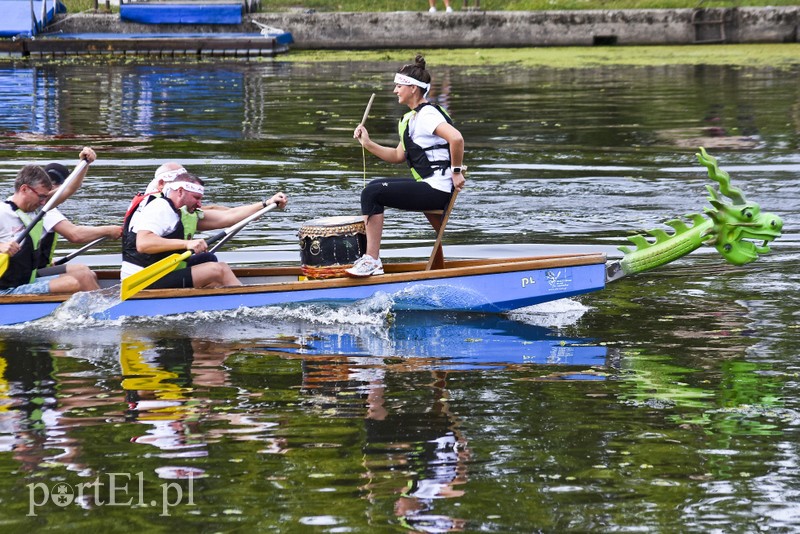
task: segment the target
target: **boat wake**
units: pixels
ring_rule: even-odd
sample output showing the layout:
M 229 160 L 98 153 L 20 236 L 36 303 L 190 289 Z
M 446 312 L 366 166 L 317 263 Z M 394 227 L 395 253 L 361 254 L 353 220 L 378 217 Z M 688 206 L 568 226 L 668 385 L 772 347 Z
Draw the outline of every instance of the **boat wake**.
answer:
M 103 317 L 105 311 L 120 303 L 119 285 L 95 291 L 76 293 L 55 310 L 51 315 L 35 322 L 38 327 L 53 331 L 60 331 L 104 327 L 127 326 L 147 327 L 155 325 L 185 328 L 201 328 L 208 329 L 209 325 L 231 328 L 262 328 L 267 324 L 305 323 L 309 325 L 328 326 L 344 325 L 383 329 L 391 325 L 398 313 L 409 313 L 404 310 L 425 308 L 435 311 L 443 300 L 452 302 L 454 298 L 474 299 L 474 295 L 466 294 L 461 295 L 416 289 L 406 289 L 394 294 L 380 292 L 356 302 L 315 302 L 288 304 L 254 308 L 248 307 L 222 311 L 202 311 L 153 317 L 124 317 L 112 320 Z M 529 325 L 557 329 L 575 324 L 590 308 L 574 300 L 563 299 L 519 309 L 506 315 L 509 319 Z
M 224 321 L 229 322 L 244 322 L 253 324 L 283 322 L 303 322 L 320 325 L 369 325 L 378 326 L 386 324 L 391 321 L 394 300 L 388 295 L 379 293 L 369 298 L 353 303 L 319 302 L 280 305 L 254 308 L 244 307 L 235 310 L 208 312 L 198 312 L 159 317 L 161 323 L 203 323 Z M 145 323 L 154 321 L 150 318 L 128 318 L 126 323 Z
M 119 285 L 97 290 L 75 293 L 48 316 L 36 321 L 37 326 L 55 329 L 69 329 L 94 326 L 101 322 L 109 322 L 99 319 L 103 312 L 120 303 L 120 288 Z

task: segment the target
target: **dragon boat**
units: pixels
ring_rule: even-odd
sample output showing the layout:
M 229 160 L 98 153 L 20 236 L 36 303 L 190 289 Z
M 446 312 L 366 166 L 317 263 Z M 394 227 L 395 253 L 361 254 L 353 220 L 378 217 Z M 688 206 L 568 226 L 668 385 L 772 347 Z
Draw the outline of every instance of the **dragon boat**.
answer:
M 124 300 L 118 294 L 119 272 L 98 270 L 98 277 L 106 288 L 100 290 L 105 300 L 91 315 L 99 319 L 166 315 L 301 303 L 351 303 L 382 293 L 390 297 L 398 310 L 445 310 L 490 313 L 499 313 L 603 289 L 608 282 L 656 268 L 686 255 L 704 245 L 714 246 L 730 264 L 744 265 L 769 252 L 769 243 L 781 235 L 783 221 L 776 215 L 761 211 L 759 205 L 746 199 L 742 191 L 731 185 L 729 175 L 718 167 L 717 161 L 701 148 L 697 158 L 708 170 L 709 177 L 719 185 L 719 192 L 707 185 L 710 206 L 701 214 L 686 215 L 688 223 L 678 219 L 665 222 L 674 232 L 657 229 L 647 230 L 650 239 L 642 235 L 628 237 L 636 248 L 620 247 L 624 255 L 620 260 L 610 261 L 601 253 L 571 254 L 505 259 L 445 261 L 440 268 L 429 269 L 425 262 L 385 264 L 385 274 L 360 279 L 346 278 L 306 279 L 302 267 L 262 267 L 233 269 L 244 285 L 211 289 L 146 289 Z M 47 317 L 61 306 L 98 298 L 89 291 L 74 296 L 53 294 L 0 296 L 0 325 L 12 325 Z

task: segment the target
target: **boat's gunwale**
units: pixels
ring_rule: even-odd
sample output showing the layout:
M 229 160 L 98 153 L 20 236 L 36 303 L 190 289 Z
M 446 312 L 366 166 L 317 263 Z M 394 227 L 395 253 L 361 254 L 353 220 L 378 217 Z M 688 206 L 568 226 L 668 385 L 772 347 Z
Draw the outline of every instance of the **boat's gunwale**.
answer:
M 579 253 L 512 258 L 460 260 L 447 260 L 443 269 L 425 270 L 426 262 L 393 263 L 384 265 L 387 274 L 365 278 L 337 278 L 275 282 L 209 289 L 156 289 L 144 290 L 130 300 L 206 297 L 210 296 L 309 290 L 325 288 L 337 288 L 388 284 L 509 272 L 538 269 L 576 266 L 606 263 L 606 256 L 602 253 Z M 33 295 L 10 295 L 0 296 L 0 305 L 63 302 L 72 295 L 66 294 L 37 294 Z M 237 275 L 245 277 L 262 276 L 301 276 L 300 267 L 247 267 L 234 269 Z M 99 278 L 114 279 L 118 277 L 118 271 L 114 270 L 97 271 Z

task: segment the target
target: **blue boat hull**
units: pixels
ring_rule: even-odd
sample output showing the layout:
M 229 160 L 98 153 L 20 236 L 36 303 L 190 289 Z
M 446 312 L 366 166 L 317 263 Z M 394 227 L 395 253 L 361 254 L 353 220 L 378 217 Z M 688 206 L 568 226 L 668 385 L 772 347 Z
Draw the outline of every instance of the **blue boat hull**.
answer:
M 605 258 L 601 253 L 540 258 L 504 260 L 484 260 L 449 262 L 446 269 L 427 271 L 401 263 L 394 273 L 387 265 L 387 274 L 363 279 L 341 279 L 297 281 L 297 275 L 290 273 L 284 275 L 284 281 L 206 290 L 147 290 L 126 301 L 115 303 L 95 316 L 100 319 L 117 319 L 123 317 L 147 317 L 204 311 L 208 312 L 309 302 L 352 302 L 368 298 L 380 293 L 390 296 L 397 310 L 445 310 L 490 313 L 499 313 L 602 289 L 605 284 Z M 56 309 L 64 298 L 43 302 L 47 296 L 31 296 L 27 299 L 19 297 L 0 297 L 0 324 L 9 325 L 45 317 Z

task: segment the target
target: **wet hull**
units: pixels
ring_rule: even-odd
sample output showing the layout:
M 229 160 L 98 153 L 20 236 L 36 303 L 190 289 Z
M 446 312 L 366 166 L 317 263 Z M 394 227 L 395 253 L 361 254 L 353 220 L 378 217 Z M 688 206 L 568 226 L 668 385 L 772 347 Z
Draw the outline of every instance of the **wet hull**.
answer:
M 498 313 L 602 289 L 605 284 L 605 256 L 601 254 L 572 254 L 564 255 L 496 260 L 472 260 L 450 261 L 441 269 L 426 271 L 423 263 L 402 263 L 385 265 L 386 274 L 362 279 L 340 278 L 321 280 L 300 280 L 300 268 L 282 267 L 236 269 L 237 274 L 245 285 L 207 290 L 183 289 L 145 290 L 125 302 L 111 302 L 107 309 L 93 314 L 100 319 L 117 319 L 123 317 L 140 317 L 233 310 L 243 307 L 258 307 L 312 302 L 345 303 L 357 301 L 382 293 L 392 299 L 394 308 L 400 310 L 444 310 Z M 9 325 L 35 320 L 49 315 L 69 297 L 54 295 L 0 296 L 0 324 Z M 116 272 L 100 272 L 99 276 L 107 285 L 116 282 Z M 91 298 L 91 293 L 83 293 L 81 298 Z

